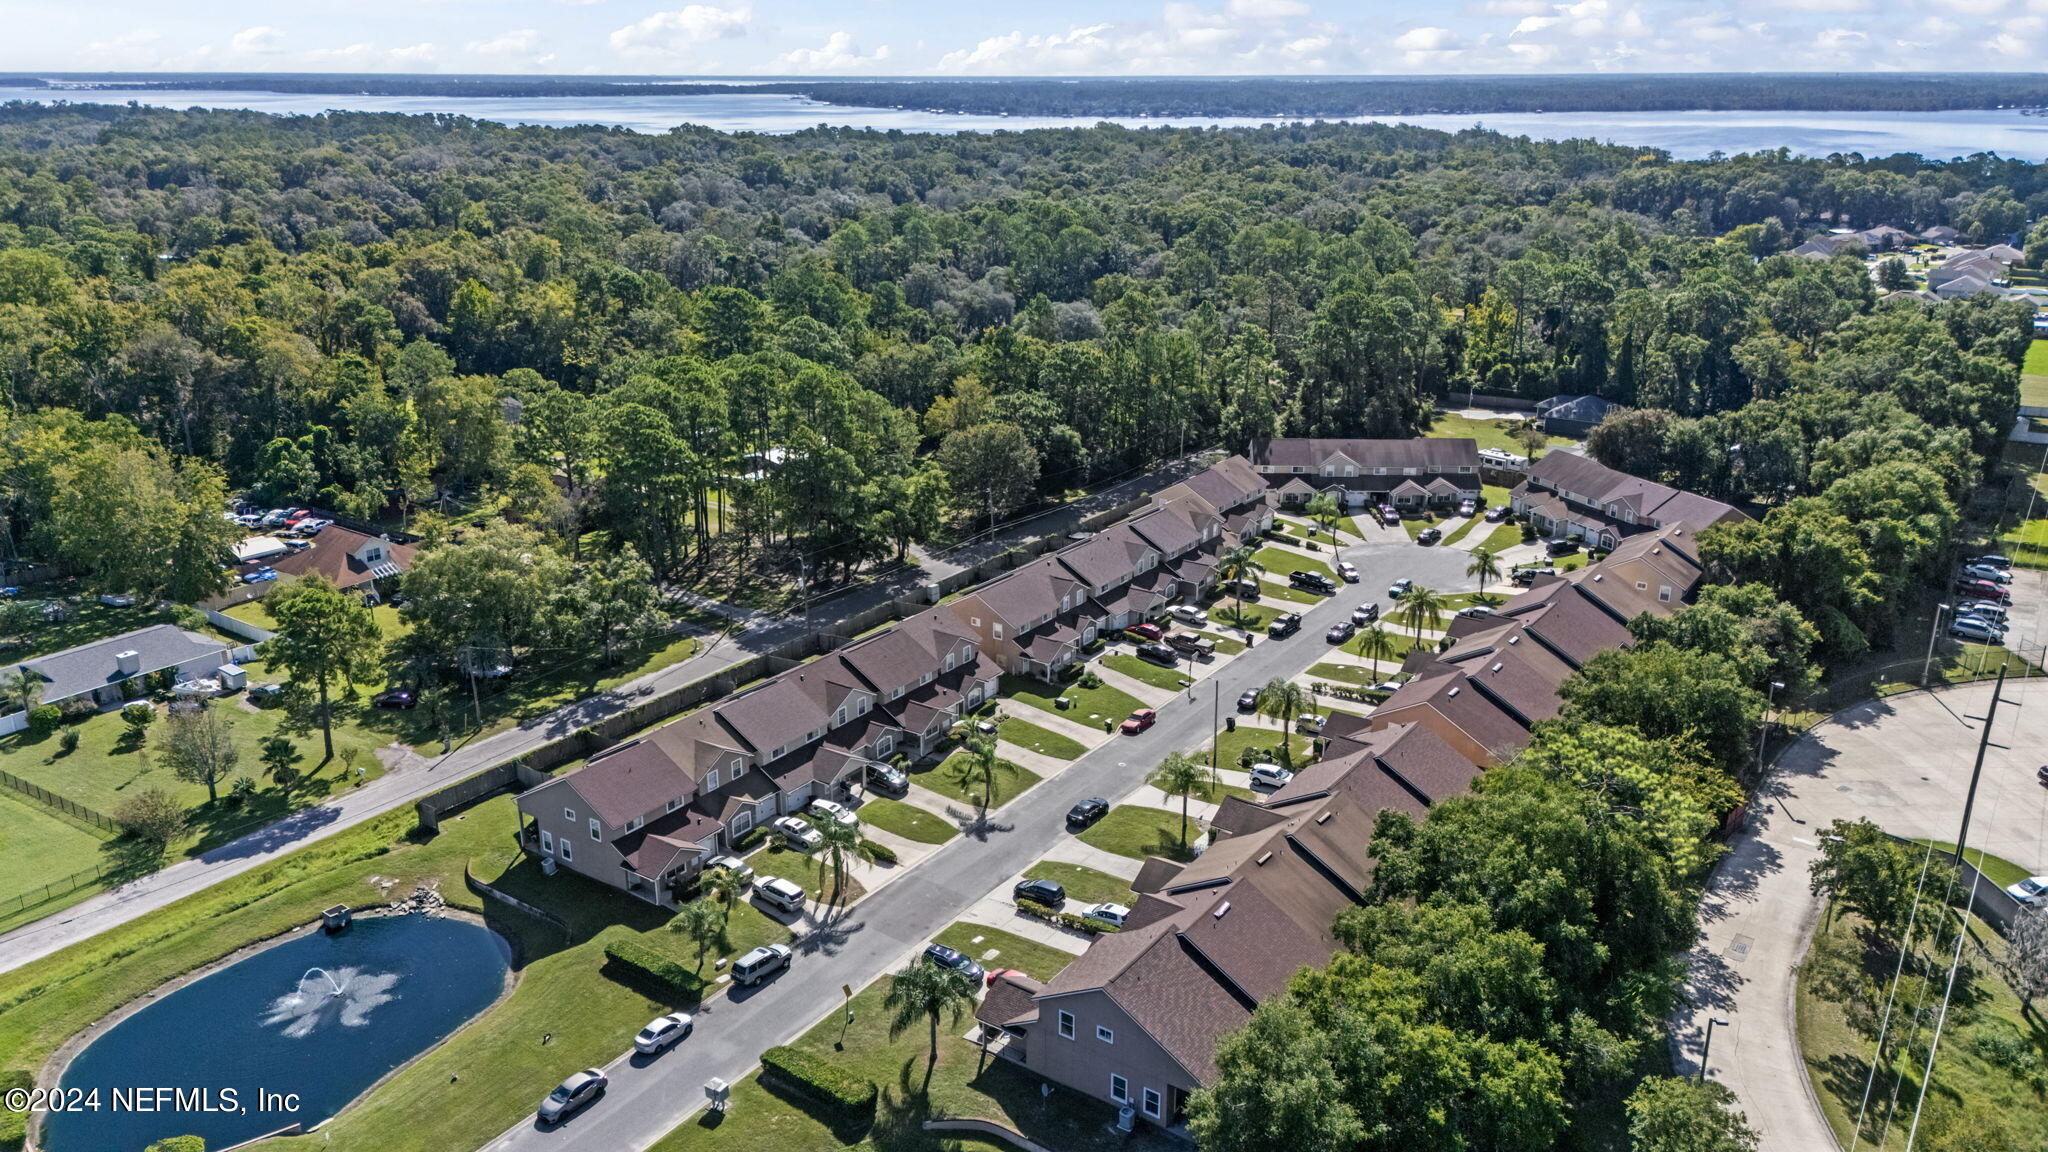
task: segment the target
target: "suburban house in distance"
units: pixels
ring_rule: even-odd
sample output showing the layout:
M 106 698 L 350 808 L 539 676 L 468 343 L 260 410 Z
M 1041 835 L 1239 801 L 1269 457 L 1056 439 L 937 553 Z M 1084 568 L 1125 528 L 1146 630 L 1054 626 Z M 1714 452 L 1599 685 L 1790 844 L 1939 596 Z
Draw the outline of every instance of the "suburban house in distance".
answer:
M 44 685 L 41 704 L 58 704 L 75 699 L 89 699 L 96 707 L 114 706 L 134 697 L 123 694 L 122 683 L 171 669 L 177 681 L 212 676 L 223 666 L 233 664 L 232 648 L 221 641 L 168 624 L 159 624 L 26 661 L 16 667 L 40 677 Z M 18 726 L 23 717 L 17 708 L 12 717 Z
M 340 588 L 373 591 L 370 586 L 379 580 L 396 580 L 410 565 L 417 551 L 415 545 L 395 543 L 385 536 L 371 535 L 333 524 L 311 539 L 309 547 L 297 550 L 270 561 L 271 566 L 283 576 L 293 578 L 318 573 Z
M 521 843 L 528 852 L 658 904 L 673 905 L 708 860 L 759 824 L 801 809 L 815 798 L 836 798 L 872 764 L 930 753 L 967 714 L 994 696 L 1003 673 L 1050 677 L 1079 658 L 1082 645 L 1209 587 L 1220 548 L 1239 539 L 1229 525 L 1254 535 L 1270 523 L 1265 484 L 1234 457 L 1154 495 L 1146 507 L 1108 529 L 1030 562 L 949 603 L 936 606 L 591 758 L 587 766 L 539 785 L 520 795 Z
M 1968 251 L 1951 256 L 1925 275 L 1927 289 L 1940 299 L 1950 299 L 1982 293 L 2000 291 L 2008 281 L 2011 266 L 2025 257 L 2022 252 L 2007 245 L 1995 245 Z
M 1510 492 L 1513 512 L 1526 516 L 1540 534 L 1556 539 L 1577 535 L 1591 548 L 1612 549 L 1625 537 L 1664 527 L 1683 526 L 1695 533 L 1722 521 L 1748 518 L 1730 505 L 1611 469 L 1586 456 L 1559 451 L 1549 453 L 1532 465 L 1525 480 Z
M 1623 406 L 1593 395 L 1558 395 L 1539 402 L 1536 409 L 1538 426 L 1547 433 L 1581 440 L 1608 416 Z
M 1367 718 L 1333 712 L 1323 728 L 1323 757 L 1259 800 L 1226 795 L 1211 823 L 1212 843 L 1192 864 L 1148 858 L 1132 886 L 1139 897 L 1122 931 L 1101 936 L 1048 982 L 1011 971 L 997 975 L 976 1014 L 983 1048 L 1075 1091 L 1121 1106 L 1167 1129 L 1179 1127 L 1188 1094 L 1216 1082 L 1215 1045 L 1304 965 L 1323 966 L 1338 949 L 1330 923 L 1347 905 L 1363 901 L 1371 880 L 1370 842 L 1379 813 L 1390 808 L 1420 819 L 1433 804 L 1467 793 L 1484 768 L 1510 758 L 1530 740 L 1530 724 L 1560 713 L 1558 689 L 1571 672 L 1602 651 L 1630 643 L 1627 621 L 1644 612 L 1668 615 L 1692 596 L 1702 578 L 1688 528 L 1674 526 L 1635 535 L 1604 560 L 1568 575 L 1548 578 L 1492 616 L 1457 618 L 1446 651 L 1422 659 L 1411 680 Z
M 1480 462 L 1476 441 L 1468 438 L 1353 439 L 1280 438 L 1253 440 L 1246 451 L 1251 465 L 1284 505 L 1301 505 L 1323 491 L 1336 494 L 1348 506 L 1391 504 L 1403 510 L 1448 505 L 1481 496 Z

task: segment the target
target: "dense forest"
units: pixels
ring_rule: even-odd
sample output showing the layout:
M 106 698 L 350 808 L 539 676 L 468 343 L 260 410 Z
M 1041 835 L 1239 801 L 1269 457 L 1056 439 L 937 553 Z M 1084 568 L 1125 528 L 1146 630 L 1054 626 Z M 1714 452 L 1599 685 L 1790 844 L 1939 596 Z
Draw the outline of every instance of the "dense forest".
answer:
M 1953 225 L 1978 240 L 2009 238 L 2048 212 L 2042 169 L 1986 156 L 1949 164 L 1761 155 L 1683 164 L 1642 150 L 1387 126 L 926 136 L 821 130 L 783 137 L 509 128 L 455 118 L 354 114 L 278 120 L 251 113 L 13 105 L 0 110 L 0 492 L 11 555 L 70 565 L 101 587 L 186 599 L 218 589 L 230 492 L 416 528 L 430 546 L 404 581 L 415 656 L 448 667 L 489 636 L 494 652 L 603 641 L 646 624 L 650 578 L 690 582 L 710 555 L 742 556 L 749 571 L 836 580 L 975 522 L 1178 453 L 1276 434 L 1409 436 L 1472 390 L 1524 396 L 1593 392 L 1636 409 L 1596 430 L 1588 448 L 1604 461 L 1745 503 L 1757 518 L 1701 538 L 1718 586 L 1667 623 L 1639 622 L 1637 646 L 1599 656 L 1566 687 L 1566 715 L 1470 797 L 1381 823 L 1372 902 L 1338 922 L 1347 953 L 1270 1002 L 1220 1054 L 1223 1083 L 1197 1099 L 1195 1124 L 1210 1148 L 1547 1148 L 1602 1145 L 1579 1128 L 1655 1066 L 1714 826 L 1735 801 L 1768 683 L 1804 684 L 1875 645 L 1945 563 L 1958 510 L 2012 422 L 2031 313 L 2023 303 L 1882 298 L 1859 257 L 1807 260 L 1786 249 L 1830 224 Z M 1633 1107 L 1652 1120 L 1682 1105 L 1725 1118 L 1716 1099 L 1656 1080 Z M 554 632 L 563 587 L 582 597 L 583 638 Z
M 1093 116 L 1208 116 L 1302 118 L 1438 113 L 1593 112 L 1693 110 L 1923 111 L 2048 106 L 2048 76 L 1943 74 L 1844 75 L 1840 74 L 1447 76 L 1420 77 L 1119 79 L 1115 78 L 888 80 L 778 80 L 745 84 L 629 78 L 343 74 L 221 74 L 153 75 L 65 74 L 50 79 L 114 89 L 255 90 L 296 93 L 491 97 L 684 95 L 785 93 L 839 105 L 919 108 L 985 114 Z M 0 85 L 42 87 L 43 77 L 0 78 Z

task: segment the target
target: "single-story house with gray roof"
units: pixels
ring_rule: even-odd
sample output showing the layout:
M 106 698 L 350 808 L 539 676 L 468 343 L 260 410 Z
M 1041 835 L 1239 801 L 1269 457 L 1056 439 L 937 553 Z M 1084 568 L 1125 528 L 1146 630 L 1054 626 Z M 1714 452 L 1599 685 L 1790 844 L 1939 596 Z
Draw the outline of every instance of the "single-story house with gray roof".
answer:
M 18 668 L 33 673 L 43 681 L 42 704 L 55 704 L 86 697 L 101 708 L 124 701 L 121 683 L 168 669 L 175 670 L 175 679 L 183 680 L 214 675 L 221 666 L 233 663 L 232 645 L 170 624 L 158 624 L 19 663 Z M 19 713 L 15 700 L 8 707 L 9 712 Z

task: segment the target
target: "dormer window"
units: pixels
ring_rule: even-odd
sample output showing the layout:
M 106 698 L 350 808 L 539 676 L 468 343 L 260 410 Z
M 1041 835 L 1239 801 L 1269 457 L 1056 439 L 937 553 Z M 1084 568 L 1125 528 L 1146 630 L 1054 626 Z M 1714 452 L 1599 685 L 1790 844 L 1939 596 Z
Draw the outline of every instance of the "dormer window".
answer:
M 704 782 L 704 786 L 707 791 L 718 788 L 720 777 L 720 770 L 714 767 L 706 776 Z
M 856 715 L 865 715 L 869 710 L 871 704 L 867 696 L 860 696 L 856 702 Z
M 847 719 L 847 712 L 843 705 L 835 711 L 834 727 L 845 724 Z
M 943 667 L 945 672 L 950 672 L 954 669 L 955 661 L 953 654 L 949 653 L 944 657 Z

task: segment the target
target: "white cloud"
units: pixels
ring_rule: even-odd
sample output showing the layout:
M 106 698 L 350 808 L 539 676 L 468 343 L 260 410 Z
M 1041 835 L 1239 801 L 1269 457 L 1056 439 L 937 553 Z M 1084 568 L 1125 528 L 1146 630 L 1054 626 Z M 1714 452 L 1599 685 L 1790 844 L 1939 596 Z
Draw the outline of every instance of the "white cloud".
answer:
M 1102 65 L 1112 58 L 1112 43 L 1102 35 L 1113 27 L 1110 23 L 1071 28 L 1063 33 L 1029 36 L 1017 30 L 980 41 L 972 48 L 945 53 L 937 63 L 937 71 L 951 73 L 1016 71 L 1072 72 Z
M 1546 0 L 1476 0 L 1466 5 L 1466 11 L 1476 15 L 1506 17 L 1522 17 L 1542 15 L 1550 11 L 1553 5 Z
M 1228 0 L 1227 13 L 1233 17 L 1258 20 L 1293 18 L 1307 15 L 1310 10 L 1308 5 L 1300 0 Z
M 471 53 L 490 56 L 522 56 L 537 52 L 539 45 L 539 34 L 537 30 L 529 28 L 508 31 L 491 38 L 472 41 L 466 45 L 466 50 Z
M 845 72 L 886 60 L 891 56 L 891 48 L 884 43 L 871 54 L 862 54 L 850 33 L 842 30 L 833 32 L 822 47 L 815 49 L 795 49 L 778 57 L 770 70 L 804 73 L 817 72 Z
M 240 53 L 266 53 L 279 51 L 285 34 L 281 30 L 268 26 L 254 26 L 246 29 L 234 35 L 230 42 L 231 50 Z
M 1463 40 L 1447 28 L 1425 26 L 1412 29 L 1393 40 L 1394 47 L 1405 52 L 1441 52 L 1453 50 L 1463 47 Z
M 658 12 L 612 32 L 608 41 L 614 50 L 628 56 L 690 58 L 701 44 L 745 35 L 753 18 L 751 4 L 743 4 L 731 7 L 691 3 L 678 10 Z

